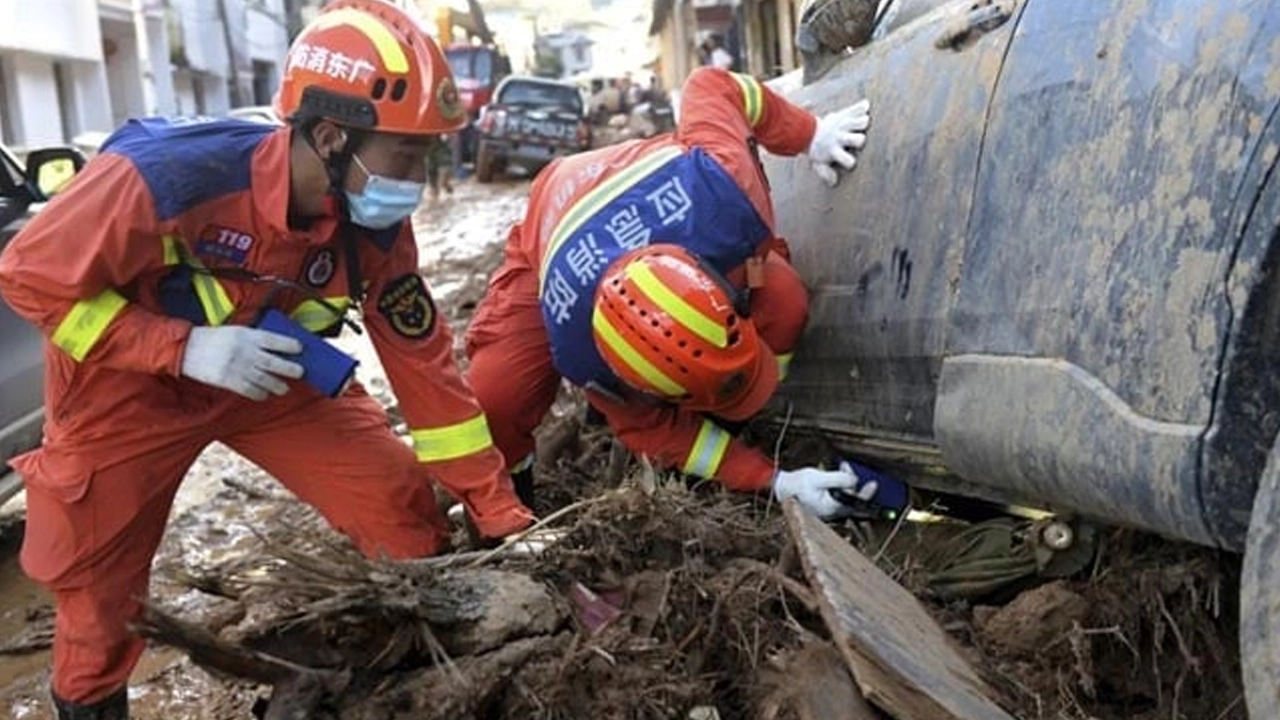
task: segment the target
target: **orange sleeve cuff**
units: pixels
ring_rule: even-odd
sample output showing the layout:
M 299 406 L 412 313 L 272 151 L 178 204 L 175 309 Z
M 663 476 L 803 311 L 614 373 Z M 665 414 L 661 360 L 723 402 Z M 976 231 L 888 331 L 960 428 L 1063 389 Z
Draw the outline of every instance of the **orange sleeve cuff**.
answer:
M 728 489 L 743 492 L 755 492 L 767 489 L 772 483 L 776 470 L 773 462 L 760 451 L 735 438 L 731 442 L 719 469 L 716 473 L 716 478 Z

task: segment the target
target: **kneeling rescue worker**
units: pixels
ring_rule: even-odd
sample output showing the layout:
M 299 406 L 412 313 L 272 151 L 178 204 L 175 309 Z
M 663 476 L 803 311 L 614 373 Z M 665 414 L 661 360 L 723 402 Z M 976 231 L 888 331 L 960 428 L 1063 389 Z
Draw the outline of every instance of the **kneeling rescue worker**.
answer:
M 116 132 L 74 182 L 29 223 L 0 258 L 0 290 L 11 307 L 47 334 L 44 447 L 12 462 L 27 483 L 28 520 L 21 558 L 26 573 L 49 588 L 56 601 L 52 688 L 59 718 L 118 720 L 128 716 L 125 683 L 145 644 L 126 628 L 147 595 L 151 562 L 180 482 L 204 447 L 219 440 L 272 474 L 369 555 L 408 559 L 446 550 L 448 530 L 433 495 L 436 480 L 463 502 L 481 535 L 496 539 L 529 526 L 534 517 L 518 499 L 480 408 L 455 365 L 450 334 L 422 279 L 409 217 L 423 197 L 429 136 L 460 130 L 465 119 L 443 53 L 412 18 L 381 0 L 341 0 L 328 6 L 294 41 L 275 105 L 287 128 L 231 120 L 131 121 Z M 251 326 L 271 307 L 313 332 L 335 334 L 367 296 L 363 320 L 412 430 L 412 449 L 393 434 L 383 408 L 357 384 L 330 398 L 300 383 L 299 340 Z
M 553 402 L 562 377 L 585 390 L 586 397 L 630 450 L 690 475 L 717 480 L 735 491 L 771 491 L 779 498 L 793 497 L 824 519 L 845 512 L 834 491 L 868 501 L 876 491 L 875 480 L 861 481 L 851 469 L 779 471 L 770 458 L 737 439 L 731 427 L 757 413 L 774 393 L 808 318 L 808 297 L 803 282 L 789 262 L 785 243 L 773 233 L 774 213 L 756 143 L 781 156 L 807 152 L 814 171 L 830 185 L 838 181 L 836 165 L 851 170 L 869 123 L 869 103 L 862 101 L 817 119 L 748 76 L 702 67 L 686 81 L 677 131 L 558 160 L 535 178 L 525 218 L 510 231 L 503 263 L 493 276 L 467 334 L 468 379 L 489 418 L 495 441 L 506 457 L 522 499 L 532 505 L 534 430 Z

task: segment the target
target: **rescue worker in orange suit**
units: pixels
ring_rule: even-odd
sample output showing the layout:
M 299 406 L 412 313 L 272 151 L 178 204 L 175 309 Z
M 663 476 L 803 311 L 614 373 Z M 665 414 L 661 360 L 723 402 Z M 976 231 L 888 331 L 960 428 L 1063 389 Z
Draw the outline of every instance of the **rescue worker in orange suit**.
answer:
M 0 261 L 0 290 L 8 304 L 47 334 L 44 447 L 12 461 L 27 483 L 28 518 L 21 558 L 26 573 L 49 588 L 56 602 L 52 689 L 59 718 L 114 720 L 127 717 L 126 681 L 145 644 L 126 629 L 147 594 L 150 566 L 181 479 L 205 446 L 218 440 L 267 470 L 369 555 L 406 559 L 445 551 L 448 529 L 432 493 L 436 481 L 462 501 L 482 536 L 499 538 L 527 527 L 534 517 L 518 499 L 483 415 L 455 364 L 448 324 L 440 319 L 421 275 L 409 217 L 423 197 L 429 136 L 460 130 L 465 120 L 442 52 L 414 20 L 382 0 L 342 0 L 331 4 L 295 39 L 275 104 L 286 128 L 231 120 L 130 121 L 113 135 L 75 181 L 13 239 Z M 356 304 L 411 428 L 412 448 L 393 434 L 384 411 L 357 383 L 331 398 L 303 383 L 299 340 L 252 326 L 271 307 L 318 335 L 342 329 L 344 308 Z
M 756 153 L 757 143 L 778 156 L 808 155 L 815 172 L 830 185 L 838 181 L 836 165 L 851 170 L 869 123 L 869 105 L 865 100 L 819 118 L 790 103 L 749 76 L 703 67 L 687 79 L 676 132 L 560 159 L 535 178 L 525 218 L 510 231 L 503 262 L 492 277 L 467 334 L 468 380 L 489 418 L 495 441 L 506 457 L 523 501 L 533 504 L 533 432 L 555 398 L 562 377 L 579 387 L 627 448 L 658 463 L 742 491 L 772 491 L 777 498 L 793 497 L 824 519 L 846 512 L 837 492 L 868 500 L 877 491 L 874 479 L 860 480 L 850 468 L 779 471 L 769 457 L 736 438 L 732 427 L 756 414 L 774 393 L 807 320 L 808 292 L 788 259 L 785 243 L 773 234 L 774 218 L 767 182 Z

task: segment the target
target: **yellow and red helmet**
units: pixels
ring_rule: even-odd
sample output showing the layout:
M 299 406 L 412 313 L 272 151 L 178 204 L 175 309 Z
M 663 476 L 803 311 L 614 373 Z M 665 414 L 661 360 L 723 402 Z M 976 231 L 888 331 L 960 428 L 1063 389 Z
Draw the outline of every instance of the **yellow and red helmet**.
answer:
M 593 339 L 606 364 L 619 378 L 637 390 L 689 408 L 733 420 L 744 420 L 760 411 L 777 388 L 779 377 L 776 359 L 738 303 L 738 293 L 717 274 L 706 269 L 691 253 L 677 245 L 655 244 L 631 252 L 616 261 L 604 274 L 595 294 L 592 321 Z
M 381 0 L 339 0 L 328 5 L 296 38 L 287 55 L 284 76 L 275 99 L 275 112 L 282 118 L 325 118 L 346 126 L 380 132 L 419 135 L 447 133 L 461 129 L 467 120 L 449 66 L 437 44 L 414 19 L 398 8 Z

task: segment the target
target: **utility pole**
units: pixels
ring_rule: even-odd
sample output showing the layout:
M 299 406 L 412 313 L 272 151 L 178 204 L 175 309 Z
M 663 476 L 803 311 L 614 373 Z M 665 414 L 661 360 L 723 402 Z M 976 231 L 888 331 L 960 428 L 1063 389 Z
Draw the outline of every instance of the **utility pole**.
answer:
M 132 0 L 131 9 L 137 56 L 142 78 L 141 88 L 144 115 L 154 115 L 159 114 L 155 72 L 155 63 L 151 55 L 150 39 L 147 27 L 147 3 L 143 0 Z M 168 68 L 168 59 L 165 57 L 165 67 Z
M 229 62 L 229 79 L 230 101 L 232 108 L 244 106 L 239 79 L 239 70 L 229 20 L 229 15 L 226 4 L 233 0 L 216 0 L 220 20 L 223 28 L 224 40 Z

